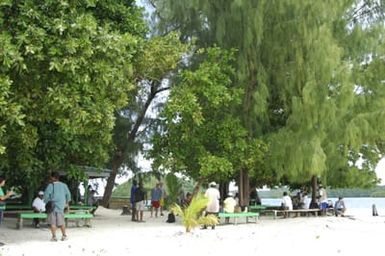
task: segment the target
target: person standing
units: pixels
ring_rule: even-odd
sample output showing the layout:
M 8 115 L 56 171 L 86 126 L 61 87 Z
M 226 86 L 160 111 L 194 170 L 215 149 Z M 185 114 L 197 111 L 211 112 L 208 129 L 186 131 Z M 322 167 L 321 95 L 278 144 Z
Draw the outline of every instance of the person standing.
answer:
M 132 181 L 131 193 L 130 200 L 132 212 L 132 219 L 130 220 L 135 221 L 137 221 L 136 216 L 136 210 L 135 197 L 135 193 L 138 187 L 137 185 L 137 181 L 135 180 Z
M 37 196 L 32 203 L 32 207 L 34 212 L 37 213 L 41 213 L 45 212 L 45 203 L 43 199 L 44 197 L 44 193 L 43 191 L 39 191 Z M 39 228 L 40 226 L 40 221 L 38 218 L 34 218 L 33 221 L 35 228 Z
M 327 194 L 326 190 L 321 183 L 319 186 L 319 193 L 320 209 L 322 210 L 322 214 L 326 214 L 326 212 L 329 206 Z
M 12 191 L 8 191 L 5 195 L 2 188 L 5 184 L 6 180 L 3 176 L 0 176 L 0 226 L 1 226 L 3 219 L 3 213 L 6 207 L 5 200 L 12 196 L 15 193 Z
M 163 183 L 161 182 L 159 182 L 161 191 L 162 191 L 160 201 L 160 215 L 163 216 L 164 216 L 163 212 L 165 203 L 166 195 L 167 197 L 165 189 L 163 187 Z
M 145 189 L 144 189 L 142 181 L 141 182 L 140 180 L 139 185 L 135 192 L 135 198 L 136 216 L 136 220 L 139 222 L 144 222 L 143 218 L 144 210 L 146 203 L 145 203 L 147 200 L 147 195 Z
M 65 228 L 64 209 L 69 206 L 69 202 L 71 201 L 71 195 L 67 185 L 59 180 L 60 176 L 58 172 L 53 172 L 51 175 L 51 183 L 47 187 L 44 193 L 44 202 L 46 203 L 49 201 L 54 201 L 54 208 L 52 212 L 48 213 L 48 217 L 47 221 L 50 226 L 52 236 L 51 241 L 57 241 L 56 232 L 57 227 L 61 229 L 62 236 L 61 240 L 63 241 L 67 239 L 67 236 Z
M 209 185 L 209 188 L 206 190 L 205 195 L 209 200 L 208 204 L 206 208 L 206 215 L 212 214 L 217 216 L 219 212 L 220 207 L 219 203 L 220 197 L 220 193 L 218 189 L 216 188 L 216 184 L 215 182 L 211 182 Z M 212 229 L 215 229 L 215 225 L 214 226 L 213 224 Z M 205 229 L 208 227 L 206 226 L 202 227 Z
M 151 217 L 153 217 L 153 212 L 155 208 L 155 217 L 158 217 L 158 210 L 160 206 L 160 201 L 162 198 L 162 190 L 160 186 L 160 183 L 157 183 L 155 187 L 151 190 Z

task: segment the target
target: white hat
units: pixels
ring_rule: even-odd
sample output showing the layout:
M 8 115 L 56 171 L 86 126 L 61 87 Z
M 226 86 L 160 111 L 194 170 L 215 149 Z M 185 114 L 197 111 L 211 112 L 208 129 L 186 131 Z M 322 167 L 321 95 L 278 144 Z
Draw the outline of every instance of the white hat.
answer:
M 210 185 L 208 186 L 213 187 L 217 185 L 215 181 L 212 182 L 208 184 Z
M 39 191 L 38 194 L 39 195 L 44 195 L 44 192 L 43 191 Z

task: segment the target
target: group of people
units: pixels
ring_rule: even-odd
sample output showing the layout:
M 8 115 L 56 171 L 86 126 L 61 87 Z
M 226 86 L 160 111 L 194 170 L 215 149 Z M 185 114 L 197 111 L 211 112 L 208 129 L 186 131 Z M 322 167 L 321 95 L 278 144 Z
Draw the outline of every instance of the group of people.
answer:
M 144 222 L 143 217 L 144 210 L 146 206 L 147 197 L 147 193 L 143 186 L 142 180 L 138 184 L 136 180 L 133 180 L 131 189 L 131 193 L 130 200 L 132 212 L 132 221 Z M 166 197 L 166 193 L 163 187 L 163 183 L 159 181 L 151 191 L 151 217 L 153 217 L 155 211 L 155 217 L 158 217 L 158 213 L 160 213 L 160 216 L 164 216 L 163 212 L 164 208 L 164 201 Z
M 56 230 L 60 228 L 62 235 L 61 240 L 66 240 L 67 236 L 65 226 L 64 215 L 64 211 L 68 206 L 71 199 L 71 194 L 69 190 L 67 185 L 59 180 L 60 176 L 58 172 L 53 172 L 50 177 L 50 181 L 44 192 L 43 191 L 39 191 L 36 198 L 33 200 L 32 205 L 34 212 L 46 212 L 46 203 L 49 201 L 53 201 L 54 203 L 52 211 L 48 213 L 47 218 L 47 222 L 50 226 L 50 231 L 52 236 L 50 241 L 57 241 Z M 3 210 L 5 209 L 5 205 L 4 201 L 10 197 L 15 193 L 9 190 L 5 195 L 2 188 L 5 184 L 5 178 L 0 176 L 0 225 L 3 218 Z M 35 227 L 39 227 L 39 220 L 35 218 L 34 223 Z
M 297 201 L 295 205 L 297 209 L 301 209 L 318 208 L 326 214 L 327 209 L 333 209 L 335 216 L 344 216 L 346 209 L 345 203 L 343 197 L 339 197 L 333 206 L 332 201 L 328 200 L 326 189 L 321 185 L 319 187 L 318 194 L 317 198 L 318 202 L 313 202 L 311 203 L 308 197 L 306 192 L 302 193 L 301 191 L 297 193 L 297 195 L 293 198 Z M 288 210 L 293 210 L 293 200 L 285 190 L 281 202 L 281 208 Z

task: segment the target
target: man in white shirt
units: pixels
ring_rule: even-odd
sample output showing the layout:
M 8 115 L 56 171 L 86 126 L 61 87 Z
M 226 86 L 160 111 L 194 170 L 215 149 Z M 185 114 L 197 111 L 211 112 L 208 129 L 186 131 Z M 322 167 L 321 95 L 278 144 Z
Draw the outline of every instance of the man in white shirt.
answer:
M 209 200 L 209 202 L 206 208 L 206 215 L 212 214 L 214 215 L 218 215 L 220 206 L 219 204 L 220 194 L 219 190 L 216 188 L 216 184 L 215 182 L 211 182 L 209 185 L 209 188 L 206 190 L 205 195 Z M 212 229 L 216 228 L 214 227 L 216 226 L 212 226 Z M 205 225 L 204 228 L 207 228 Z
M 43 191 L 39 191 L 37 196 L 34 200 L 32 204 L 32 209 L 33 207 L 34 212 L 39 213 L 45 212 L 45 203 L 43 199 L 44 195 L 44 193 Z M 38 228 L 40 227 L 39 220 L 40 219 L 34 219 L 33 222 L 36 228 Z
M 293 206 L 291 198 L 286 191 L 283 194 L 282 202 L 281 205 L 284 210 L 293 210 Z

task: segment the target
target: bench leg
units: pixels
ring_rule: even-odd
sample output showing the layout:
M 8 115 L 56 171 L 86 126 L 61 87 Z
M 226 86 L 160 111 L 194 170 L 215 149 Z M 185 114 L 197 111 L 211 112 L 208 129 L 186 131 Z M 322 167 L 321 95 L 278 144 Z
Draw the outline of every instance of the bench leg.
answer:
M 21 218 L 19 218 L 17 222 L 17 227 L 18 229 L 22 229 L 23 227 L 23 219 Z

